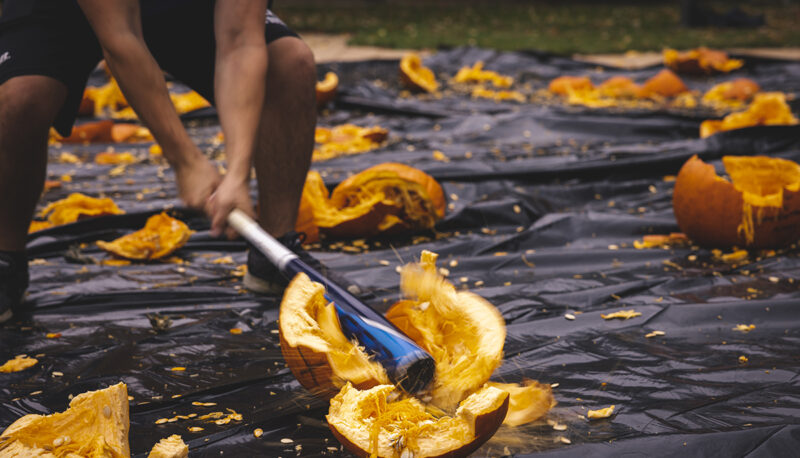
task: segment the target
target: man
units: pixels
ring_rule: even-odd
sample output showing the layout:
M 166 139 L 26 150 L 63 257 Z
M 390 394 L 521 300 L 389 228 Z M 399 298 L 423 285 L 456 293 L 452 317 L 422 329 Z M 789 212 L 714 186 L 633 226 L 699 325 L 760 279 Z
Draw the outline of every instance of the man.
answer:
M 28 228 L 46 176 L 48 130 L 52 124 L 63 136 L 70 132 L 89 73 L 104 56 L 132 108 L 153 134 L 174 170 L 180 197 L 187 206 L 205 211 L 211 221 L 213 234 L 232 233 L 226 225 L 227 214 L 235 207 L 254 215 L 249 190 L 251 164 L 255 163 L 259 200 L 258 221 L 268 231 L 289 244 L 304 180 L 310 163 L 316 118 L 315 97 L 316 70 L 310 49 L 268 9 L 267 0 L 140 0 L 79 0 L 5 0 L 0 21 L 0 323 L 9 319 L 28 285 L 28 269 L 25 248 Z M 216 105 L 226 141 L 227 173 L 224 178 L 191 141 L 169 100 L 162 69 L 192 88 Z M 248 257 L 248 288 L 260 291 L 274 290 L 279 277 L 263 256 L 251 251 Z

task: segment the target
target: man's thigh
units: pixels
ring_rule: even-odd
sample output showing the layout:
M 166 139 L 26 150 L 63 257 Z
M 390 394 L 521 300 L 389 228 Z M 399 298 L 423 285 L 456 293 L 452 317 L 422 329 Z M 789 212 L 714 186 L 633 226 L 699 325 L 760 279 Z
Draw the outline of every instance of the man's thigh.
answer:
M 215 43 L 214 32 L 214 0 L 195 0 L 187 5 L 144 18 L 143 27 L 145 38 L 149 48 L 163 70 L 199 93 L 213 104 L 214 96 Z M 267 45 L 285 36 L 299 37 L 271 11 L 265 16 L 265 37 Z

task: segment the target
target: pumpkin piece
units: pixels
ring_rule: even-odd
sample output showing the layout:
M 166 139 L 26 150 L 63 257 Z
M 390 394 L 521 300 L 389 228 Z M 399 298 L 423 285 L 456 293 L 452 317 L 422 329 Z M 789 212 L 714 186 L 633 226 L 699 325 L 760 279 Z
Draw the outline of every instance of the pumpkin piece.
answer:
M 509 393 L 510 397 L 510 402 L 508 412 L 502 424 L 510 426 L 518 426 L 535 421 L 545 416 L 557 403 L 554 398 L 552 392 L 552 388 L 547 384 L 542 384 L 533 380 L 526 380 L 521 384 L 488 382 L 486 386 L 491 386 Z
M 594 89 L 594 86 L 591 80 L 585 76 L 572 76 L 564 75 L 566 76 L 561 76 L 554 79 L 549 83 L 548 90 L 555 94 L 567 96 L 574 92 L 590 91 Z
M 104 389 L 82 393 L 72 399 L 69 407 L 66 411 L 45 416 L 32 414 L 21 417 L 7 428 L 0 436 L 0 455 L 6 457 L 90 457 L 126 458 L 130 456 L 128 436 L 129 428 L 129 411 L 126 385 L 122 382 Z
M 753 98 L 754 95 L 759 92 L 760 86 L 753 80 L 746 78 L 739 78 L 737 79 L 717 84 L 706 92 L 702 98 L 703 102 L 712 105 L 718 105 L 724 107 L 738 107 Z
M 432 201 L 437 214 L 439 218 L 445 217 L 446 203 L 444 192 L 441 186 L 433 177 L 418 169 L 400 163 L 388 162 L 376 165 L 365 170 L 362 173 L 389 171 L 396 173 L 402 179 L 423 185 L 425 190 Z M 345 199 L 342 196 L 352 192 L 352 188 L 359 179 L 354 175 L 341 182 L 334 192 L 334 202 L 343 203 Z
M 514 81 L 512 77 L 500 74 L 494 71 L 487 70 L 483 70 L 484 63 L 482 61 L 478 61 L 471 67 L 464 67 L 459 70 L 454 78 L 454 82 L 459 83 L 473 83 L 482 84 L 488 82 L 498 88 L 507 88 L 511 86 Z
M 412 90 L 431 93 L 437 91 L 439 86 L 434 73 L 428 68 L 423 65 L 420 56 L 415 53 L 407 53 L 401 58 L 400 65 L 400 79 L 404 86 Z
M 40 221 L 34 220 L 30 222 L 28 234 L 29 232 L 29 234 L 52 227 L 51 223 L 47 221 Z
M 731 181 L 718 176 L 712 166 L 693 156 L 681 169 L 676 180 L 673 196 L 673 207 L 677 222 L 683 232 L 696 243 L 710 247 L 780 248 L 800 239 L 800 165 L 788 160 L 763 156 L 744 157 L 740 156 L 724 156 L 723 163 Z
M 313 205 L 303 193 L 299 206 L 297 218 L 295 224 L 295 231 L 299 233 L 305 234 L 304 243 L 315 243 L 320 239 L 319 228 L 314 222 Z
M 663 53 L 664 65 L 676 72 L 684 74 L 700 74 L 727 73 L 742 67 L 744 61 L 733 59 L 729 59 L 725 52 L 704 47 L 700 47 L 682 53 L 672 49 L 665 49 Z
M 445 207 L 444 194 L 437 182 L 422 171 L 401 164 L 385 163 L 368 169 L 345 180 L 330 195 L 320 175 L 314 171 L 309 172 L 301 199 L 301 207 L 310 207 L 315 226 L 327 237 L 368 237 L 382 233 L 386 234 L 433 228 L 437 219 L 443 217 Z
M 513 100 L 522 103 L 526 101 L 525 95 L 517 91 L 509 91 L 505 90 L 497 91 L 484 88 L 479 86 L 473 89 L 471 93 L 471 98 L 482 98 L 491 99 L 497 101 Z
M 165 212 L 151 216 L 148 220 L 143 229 L 121 237 L 111 242 L 98 241 L 97 245 L 102 249 L 123 258 L 134 260 L 153 260 L 167 256 L 183 246 L 194 232 L 183 222 L 170 216 Z
M 366 128 L 350 124 L 344 124 L 331 128 L 317 127 L 315 133 L 315 142 L 320 145 L 313 150 L 312 161 L 321 161 L 341 156 L 358 154 L 366 152 L 381 146 L 388 136 L 388 130 L 377 126 Z
M 149 453 L 147 458 L 188 458 L 189 447 L 182 439 L 180 435 L 175 434 L 161 440 L 157 443 L 156 443 Z
M 115 143 L 146 141 L 155 141 L 149 129 L 135 124 L 125 123 L 117 123 L 113 125 L 111 133 L 112 139 Z
M 324 106 L 335 98 L 339 82 L 338 76 L 332 72 L 327 72 L 323 80 L 316 83 L 316 96 L 317 106 L 320 107 Z
M 18 372 L 32 367 L 38 363 L 38 361 L 36 358 L 32 358 L 25 355 L 18 355 L 14 358 L 9 360 L 1 366 L 0 364 L 0 373 L 9 373 Z M 2 444 L 0 441 L 0 448 Z
M 664 69 L 645 82 L 638 93 L 638 97 L 643 98 L 656 96 L 667 97 L 674 97 L 689 91 L 681 79 L 674 73 L 668 69 Z
M 610 78 L 605 81 L 598 86 L 598 91 L 602 96 L 614 98 L 635 98 L 636 96 L 641 90 L 640 86 L 635 83 L 628 77 L 618 75 Z
M 111 165 L 130 164 L 135 163 L 137 159 L 134 155 L 129 152 L 118 153 L 111 151 L 108 151 L 99 153 L 95 156 L 94 162 L 99 165 Z
M 360 457 L 374 456 L 391 458 L 412 457 L 465 457 L 476 450 L 496 432 L 505 417 L 509 401 L 509 394 L 494 387 L 484 387 L 461 402 L 454 415 L 438 417 L 426 411 L 425 406 L 413 398 L 389 400 L 395 388 L 390 385 L 381 385 L 365 391 L 360 391 L 348 383 L 332 401 L 326 418 L 332 432 L 349 451 Z
M 505 322 L 496 308 L 481 297 L 468 291 L 458 291 L 436 271 L 436 254 L 423 250 L 421 261 L 404 266 L 401 272 L 401 290 L 410 300 L 398 302 L 387 311 L 386 317 L 432 356 L 436 362 L 436 371 L 430 394 L 432 404 L 445 410 L 453 409 L 461 400 L 487 382 L 494 371 L 501 364 L 505 337 Z
M 116 80 L 110 76 L 110 81 L 105 85 L 98 87 L 87 87 L 84 92 L 84 98 L 93 101 L 94 115 L 97 117 L 105 116 L 107 112 L 114 112 L 129 107 L 129 105 Z
M 324 298 L 324 286 L 309 279 L 307 275 L 299 273 L 286 288 L 281 304 L 279 314 L 280 344 L 282 353 L 290 369 L 302 386 L 313 393 L 326 397 L 332 396 L 348 381 L 363 389 L 390 382 L 383 367 L 369 358 L 362 348 L 353 345 L 342 332 L 334 306 Z
M 71 223 L 87 217 L 118 214 L 125 213 L 109 198 L 95 198 L 79 193 L 72 193 L 67 198 L 48 204 L 40 213 L 40 217 L 46 217 L 48 222 L 54 226 Z
M 777 92 L 757 93 L 752 102 L 746 110 L 729 114 L 721 120 L 707 120 L 702 122 L 700 128 L 700 137 L 705 138 L 718 132 L 762 125 L 794 125 L 800 122 L 792 113 L 783 93 Z
M 112 129 L 114 125 L 113 121 L 109 120 L 101 120 L 103 121 L 91 122 L 72 127 L 71 134 L 67 137 L 57 137 L 58 141 L 65 143 L 83 143 L 106 142 L 113 142 Z
M 170 93 L 170 98 L 178 114 L 183 114 L 204 108 L 210 107 L 212 105 L 196 91 L 189 91 L 180 94 L 174 93 Z

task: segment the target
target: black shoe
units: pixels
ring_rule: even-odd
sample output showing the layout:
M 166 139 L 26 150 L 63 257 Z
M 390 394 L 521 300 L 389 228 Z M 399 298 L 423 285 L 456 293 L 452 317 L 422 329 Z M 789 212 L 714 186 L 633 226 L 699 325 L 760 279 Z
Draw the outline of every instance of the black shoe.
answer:
M 252 292 L 264 294 L 281 294 L 289 282 L 268 259 L 265 255 L 251 245 L 250 245 L 247 262 L 247 271 L 243 281 L 244 287 Z M 291 231 L 277 239 L 282 244 L 296 254 L 304 262 L 330 280 L 342 287 L 347 289 L 351 294 L 357 295 L 362 292 L 358 286 L 349 282 L 339 275 L 329 270 L 302 247 L 306 234 Z
M 24 293 L 28 286 L 29 280 L 27 257 L 24 252 L 0 252 L 0 323 L 7 321 L 14 315 L 12 309 L 17 307 L 20 303 Z

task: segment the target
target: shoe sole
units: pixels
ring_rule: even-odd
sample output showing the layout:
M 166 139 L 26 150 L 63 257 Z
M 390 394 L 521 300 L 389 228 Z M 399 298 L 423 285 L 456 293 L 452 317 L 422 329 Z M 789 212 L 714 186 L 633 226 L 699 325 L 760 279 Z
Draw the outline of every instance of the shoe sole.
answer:
M 249 291 L 260 294 L 279 295 L 284 291 L 286 285 L 279 284 L 261 279 L 247 272 L 244 277 L 243 282 L 243 286 Z
M 13 314 L 12 310 L 8 309 L 10 310 L 7 310 L 1 314 L 0 315 L 0 323 L 3 323 L 7 321 L 12 318 Z

